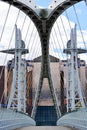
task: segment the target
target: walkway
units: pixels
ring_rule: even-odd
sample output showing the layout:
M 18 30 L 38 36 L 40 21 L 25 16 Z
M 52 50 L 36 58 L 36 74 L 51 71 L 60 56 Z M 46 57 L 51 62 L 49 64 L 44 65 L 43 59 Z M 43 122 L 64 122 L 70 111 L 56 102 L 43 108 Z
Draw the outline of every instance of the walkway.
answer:
M 73 127 L 80 130 L 87 130 L 87 108 L 82 108 L 76 111 L 74 111 L 63 116 L 57 121 L 57 125 L 60 126 L 68 126 Z
M 17 129 L 15 130 L 75 130 L 73 129 L 64 127 L 56 126 L 38 126 L 34 127 L 28 127 Z
M 22 127 L 35 126 L 36 124 L 34 120 L 28 116 L 22 113 L 17 112 L 7 109 L 0 109 L 0 130 L 11 130 L 16 129 Z

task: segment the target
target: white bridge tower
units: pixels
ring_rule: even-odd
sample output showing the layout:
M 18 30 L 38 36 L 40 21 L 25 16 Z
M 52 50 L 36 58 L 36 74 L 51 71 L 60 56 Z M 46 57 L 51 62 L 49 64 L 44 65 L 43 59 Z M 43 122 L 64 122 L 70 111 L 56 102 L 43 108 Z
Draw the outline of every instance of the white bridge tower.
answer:
M 76 37 L 77 39 L 76 30 L 76 24 L 75 26 L 71 31 L 71 37 L 67 44 L 67 49 L 64 49 L 64 54 L 65 52 L 68 56 L 67 61 L 67 71 L 66 69 L 67 73 L 66 71 L 67 75 L 67 112 L 70 111 L 76 110 L 77 108 L 82 107 L 84 108 L 85 106 L 82 94 L 81 87 L 82 89 L 81 85 L 78 71 L 78 54 L 85 53 L 86 53 L 86 50 L 84 49 L 77 48 L 77 41 Z
M 5 50 L 1 52 L 6 53 L 13 54 L 14 56 L 14 60 L 12 60 L 12 64 L 14 65 L 13 72 L 13 79 L 11 89 L 10 95 L 7 108 L 10 108 L 14 110 L 20 111 L 26 113 L 26 60 L 24 59 L 22 59 L 22 55 L 28 53 L 28 51 L 29 50 L 25 49 L 25 43 L 20 39 L 22 39 L 21 34 L 20 28 L 19 30 L 16 25 L 15 28 L 15 48 L 13 49 Z

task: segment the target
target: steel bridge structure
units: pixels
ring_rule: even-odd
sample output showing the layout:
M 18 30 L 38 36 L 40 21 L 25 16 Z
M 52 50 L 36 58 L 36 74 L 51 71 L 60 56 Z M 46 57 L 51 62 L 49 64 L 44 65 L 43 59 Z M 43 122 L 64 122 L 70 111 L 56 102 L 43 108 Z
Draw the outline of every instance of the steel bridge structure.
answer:
M 36 112 L 40 95 L 44 78 L 47 78 L 48 80 L 49 85 L 51 93 L 55 108 L 57 116 L 57 118 L 60 120 L 57 123 L 57 125 L 69 126 L 78 128 L 79 129 L 83 129 L 82 125 L 81 127 L 81 122 L 83 126 L 83 120 L 75 119 L 75 121 L 79 122 L 80 123 L 76 123 L 80 126 L 73 125 L 75 124 L 73 116 L 76 112 L 78 116 L 79 114 L 77 113 L 81 113 L 81 111 L 75 112 L 68 114 L 63 117 L 61 117 L 61 113 L 59 107 L 59 106 L 56 95 L 53 82 L 52 79 L 50 67 L 49 49 L 49 41 L 52 28 L 54 24 L 57 19 L 66 9 L 79 2 L 84 1 L 82 0 L 53 0 L 49 7 L 50 8 L 45 9 L 44 7 L 43 9 L 41 8 L 37 5 L 36 4 L 34 0 L 0 0 L 1 1 L 8 3 L 11 5 L 12 5 L 23 11 L 33 22 L 35 25 L 38 31 L 41 43 L 42 54 L 41 69 L 39 82 L 37 90 L 35 97 L 35 99 L 31 116 L 34 120 Z M 29 126 L 31 125 L 35 125 L 35 122 L 33 121 L 29 121 L 34 123 L 30 123 Z M 86 130 L 87 129 L 87 125 L 84 125 L 84 130 Z M 85 119 L 85 124 L 87 124 L 87 120 Z M 27 124 L 27 121 L 25 121 L 25 124 Z M 22 124 L 19 126 L 23 126 L 23 122 Z M 72 118 L 73 118 L 73 122 L 72 123 Z M 85 0 L 84 0 L 85 2 L 87 1 Z M 85 112 L 87 113 L 86 110 Z M 71 118 L 71 123 L 70 121 Z M 0 128 L 2 127 L 1 125 Z M 83 117 L 85 118 L 85 116 Z M 1 119 L 0 121 L 1 123 Z M 79 119 L 79 116 L 78 117 Z M 9 128 L 10 130 L 10 127 Z M 11 128 L 12 130 L 12 127 Z

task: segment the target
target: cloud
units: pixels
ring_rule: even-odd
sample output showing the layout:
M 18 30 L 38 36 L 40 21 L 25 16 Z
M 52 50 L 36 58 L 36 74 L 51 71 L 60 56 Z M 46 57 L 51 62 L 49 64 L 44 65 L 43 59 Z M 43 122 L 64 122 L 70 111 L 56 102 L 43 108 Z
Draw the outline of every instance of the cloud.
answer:
M 77 8 L 76 10 L 77 14 L 83 15 L 82 14 L 83 12 L 81 8 Z
M 80 30 L 78 30 L 77 33 L 77 46 L 79 47 L 87 49 L 87 45 L 86 46 L 87 42 L 87 30 L 82 30 L 82 34 Z M 86 48 L 85 48 L 85 47 L 86 47 Z
M 67 18 L 65 16 L 61 15 L 62 16 L 58 18 L 53 27 L 52 30 L 50 38 L 50 48 L 54 48 L 52 49 L 50 49 L 50 54 L 51 54 L 59 58 L 60 59 L 61 59 L 65 58 L 65 54 L 63 54 L 63 49 L 66 48 L 67 41 L 70 39 L 70 35 L 71 29 L 69 25 L 70 23 L 71 27 L 74 27 L 75 23 L 72 22 L 67 20 Z
M 68 21 L 68 20 L 65 16 L 61 15 L 62 16 L 58 18 L 53 27 L 50 38 L 51 38 L 50 41 L 50 54 L 52 54 L 52 55 L 57 57 L 61 59 L 65 59 L 65 56 L 67 55 L 63 54 L 63 49 L 66 48 L 67 44 L 67 42 L 70 38 L 71 28 L 73 28 L 74 28 L 75 24 L 74 22 L 70 21 Z M 87 44 L 86 46 L 87 40 L 87 30 L 81 30 L 83 31 L 77 30 L 77 47 L 81 48 L 85 49 L 83 48 L 87 49 Z M 84 58 L 86 54 L 82 54 L 84 55 L 81 55 L 81 58 L 85 59 Z M 61 20 L 62 18 L 62 22 Z M 67 34 L 67 38 L 66 36 Z M 85 44 L 84 42 L 85 40 Z M 71 27 L 70 26 L 71 24 Z M 87 60 L 86 61 L 87 63 Z
M 1 43 L 0 47 L 1 49 L 5 49 L 5 45 L 2 45 Z
M 19 16 L 17 22 L 17 27 L 21 29 L 23 30 L 22 31 L 21 30 L 22 35 L 22 39 L 25 40 L 26 37 L 25 45 L 26 44 L 27 49 L 29 49 L 29 55 L 28 53 L 26 57 L 29 59 L 32 59 L 39 55 L 41 55 L 41 46 L 39 36 L 37 33 L 37 31 L 34 24 L 33 23 L 28 16 L 27 16 L 21 11 L 20 10 Z M 14 48 L 15 44 L 15 30 L 14 33 L 13 32 L 14 28 L 16 19 L 18 15 L 18 9 L 12 6 L 11 7 L 9 13 L 8 18 L 6 22 L 5 28 L 0 42 L 0 50 L 12 48 Z M 7 4 L 7 6 L 4 7 L 4 3 L 2 1 L 0 4 L 2 8 L 0 8 L 0 11 L 3 12 L 4 16 L 3 18 L 2 13 L 0 13 L 0 16 L 3 22 L 0 22 L 0 35 L 2 32 L 3 27 L 6 17 L 8 11 L 8 4 L 5 3 L 6 6 Z M 6 58 L 6 54 L 0 53 L 0 55 L 1 59 L 2 59 L 0 64 L 1 64 L 5 63 L 5 65 L 7 61 L 13 57 L 14 56 L 12 56 L 8 54 L 7 57 L 6 59 L 5 56 Z M 37 43 L 35 40 L 36 34 L 37 36 Z M 24 20 L 25 19 L 24 27 L 23 24 Z M 37 51 L 38 49 L 39 47 L 39 52 Z M 29 25 L 29 29 L 28 31 L 28 27 Z M 3 54 L 3 59 L 2 57 Z M 22 28 L 23 25 L 23 27 L 23 29 Z M 13 33 L 13 36 L 12 34 Z
M 70 34 L 72 26 L 73 28 L 75 24 L 75 23 L 71 21 L 68 21 L 66 17 L 62 15 L 58 18 L 53 27 L 50 37 L 50 54 L 57 57 L 61 59 L 65 58 L 65 54 L 62 53 L 64 48 L 66 48 L 67 41 L 70 39 Z M 26 46 L 29 50 L 29 54 L 27 54 L 26 58 L 28 59 L 32 59 L 40 55 L 41 55 L 41 45 L 39 37 L 39 35 L 37 35 L 37 31 L 36 28 L 35 29 L 32 27 L 36 27 L 34 25 L 33 22 L 30 22 L 30 19 L 27 15 L 26 19 L 22 32 L 22 38 L 24 41 L 26 37 L 26 39 L 25 44 L 26 42 Z M 9 48 L 13 48 L 15 44 L 15 32 L 14 32 L 12 40 L 10 46 L 9 44 L 13 30 L 18 13 L 18 9 L 12 6 L 11 6 L 10 10 L 6 24 L 3 34 L 0 44 L 0 50 L 5 49 L 7 49 L 9 45 Z M 0 7 L 1 5 L 0 12 L 0 18 L 3 20 L 0 20 L 0 35 L 2 32 L 2 30 L 7 13 L 8 9 L 8 4 L 1 2 L 0 3 Z M 17 23 L 18 28 L 20 28 L 21 30 L 22 27 L 25 16 L 26 15 L 22 12 L 20 12 L 19 17 Z M 77 39 L 78 47 L 84 47 L 82 36 L 80 31 L 78 29 L 77 32 Z M 87 43 L 87 30 L 82 30 L 83 36 L 86 43 Z M 6 61 L 13 56 L 9 55 Z M 3 62 L 5 58 L 5 56 L 4 54 L 2 63 Z M 37 40 L 35 40 L 36 34 L 37 36 Z M 29 31 L 27 30 L 30 24 Z M 70 29 L 69 23 L 71 26 L 71 28 Z M 81 12 L 81 10 L 77 10 L 80 12 Z M 65 35 L 65 31 L 66 29 L 66 33 Z M 0 54 L 1 56 L 2 58 L 2 54 Z M 62 18 L 62 22 L 61 20 Z M 60 35 L 61 33 L 61 37 Z M 66 36 L 67 34 L 67 38 Z

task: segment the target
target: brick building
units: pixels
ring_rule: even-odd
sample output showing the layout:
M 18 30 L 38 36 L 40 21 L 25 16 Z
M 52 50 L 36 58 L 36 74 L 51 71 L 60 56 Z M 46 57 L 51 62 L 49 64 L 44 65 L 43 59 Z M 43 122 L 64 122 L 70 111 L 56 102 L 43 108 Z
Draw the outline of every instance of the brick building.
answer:
M 26 80 L 27 84 L 26 87 L 27 85 L 26 95 L 27 99 L 26 104 L 27 102 L 27 110 L 30 114 L 34 101 L 35 95 L 39 81 L 41 65 L 41 56 L 36 58 L 32 61 L 27 60 L 27 70 L 26 74 L 27 76 Z M 62 70 L 64 73 L 64 97 L 66 94 L 66 66 L 67 60 L 63 60 L 61 63 L 60 60 L 58 58 L 51 56 L 50 57 L 50 64 L 51 72 L 53 83 L 54 89 L 55 87 L 55 92 L 56 92 L 59 104 L 61 103 L 61 98 L 60 100 L 61 94 L 61 86 L 60 71 Z M 2 94 L 5 88 L 5 98 L 7 95 L 7 100 L 9 99 L 9 95 L 10 95 L 12 81 L 13 73 L 13 66 L 11 66 L 11 61 L 9 61 L 6 70 L 6 67 L 4 67 L 3 75 L 1 80 L 0 81 L 1 90 L 0 93 L 0 100 L 2 96 Z M 53 106 L 54 104 L 52 100 L 52 98 L 49 87 L 48 80 L 45 78 L 43 82 L 42 90 L 41 92 L 40 99 L 38 105 L 41 106 Z M 83 94 L 86 99 L 87 99 L 87 68 L 84 60 L 80 60 L 79 69 L 80 80 L 81 80 Z M 6 78 L 6 76 L 8 73 L 8 78 Z M 7 81 L 7 86 L 6 84 Z M 1 72 L 1 68 L 0 70 Z M 5 71 L 7 70 L 7 72 Z
M 4 104 L 8 104 L 7 103 L 6 101 L 8 100 L 6 100 L 7 96 L 7 68 L 4 66 L 0 66 L 0 105 L 1 103 L 4 107 Z

